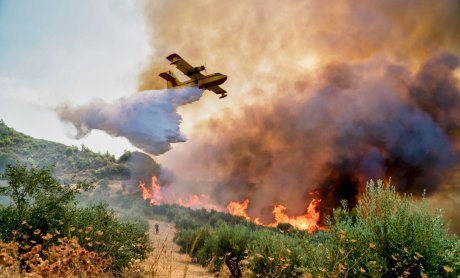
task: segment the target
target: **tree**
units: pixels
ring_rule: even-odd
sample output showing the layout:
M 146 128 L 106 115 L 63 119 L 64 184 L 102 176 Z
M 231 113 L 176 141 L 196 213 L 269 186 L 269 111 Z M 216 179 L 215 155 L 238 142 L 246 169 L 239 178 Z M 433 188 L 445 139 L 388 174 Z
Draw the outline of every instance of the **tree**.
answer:
M 73 200 L 79 191 L 88 189 L 92 186 L 85 182 L 79 182 L 75 185 L 71 186 L 61 186 L 58 181 L 52 175 L 50 169 L 46 168 L 42 168 L 28 167 L 22 164 L 16 163 L 16 165 L 7 165 L 3 174 L 0 174 L 0 179 L 6 181 L 6 185 L 0 186 L 0 194 L 11 198 L 16 212 L 16 223 L 19 223 L 23 218 L 25 210 L 29 208 L 32 203 L 39 201 L 57 204 L 65 204 Z

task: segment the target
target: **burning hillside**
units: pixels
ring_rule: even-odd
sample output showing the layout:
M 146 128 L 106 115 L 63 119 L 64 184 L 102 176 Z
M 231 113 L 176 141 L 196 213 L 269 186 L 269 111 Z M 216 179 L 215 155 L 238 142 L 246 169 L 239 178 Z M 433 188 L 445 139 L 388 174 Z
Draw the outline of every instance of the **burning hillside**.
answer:
M 255 224 L 270 227 L 275 227 L 281 223 L 287 223 L 300 230 L 304 230 L 312 232 L 318 228 L 319 215 L 318 206 L 320 200 L 314 199 L 307 206 L 305 215 L 295 216 L 290 216 L 286 214 L 286 207 L 281 204 L 275 204 L 272 211 L 274 219 L 274 222 L 268 224 L 261 222 L 259 218 L 252 219 L 247 213 L 249 202 L 248 198 L 242 202 L 230 201 L 226 207 L 226 208 L 213 204 L 209 195 L 202 194 L 198 195 L 193 194 L 189 194 L 185 197 L 180 197 L 174 192 L 170 191 L 168 187 L 160 187 L 157 176 L 153 176 L 150 186 L 142 182 L 139 185 L 144 200 L 150 199 L 150 205 L 174 204 L 190 208 L 204 208 L 208 210 L 224 211 L 236 216 L 244 217 L 248 221 L 253 221 Z
M 170 152 L 175 168 L 185 175 L 208 179 L 207 186 L 203 184 L 201 189 L 223 206 L 234 200 L 241 202 L 249 198 L 248 216 L 259 218 L 265 223 L 272 221 L 272 204 L 286 204 L 289 215 L 304 213 L 305 204 L 313 201 L 308 192 L 319 191 L 321 213 L 328 214 L 345 199 L 354 207 L 367 179 L 392 179 L 400 191 L 413 193 L 420 197 L 425 190 L 430 195 L 441 189 L 442 181 L 457 163 L 458 126 L 457 115 L 460 94 L 455 71 L 459 63 L 455 55 L 441 52 L 434 55 L 415 72 L 403 66 L 378 58 L 360 63 L 331 65 L 325 67 L 318 85 L 313 88 L 303 88 L 310 97 L 304 99 L 289 95 L 280 96 L 270 105 L 254 104 L 243 107 L 241 114 L 231 113 L 200 124 L 197 128 L 204 133 L 194 135 L 189 145 L 180 152 Z
M 191 139 L 161 157 L 162 164 L 173 171 L 178 179 L 169 185 L 172 191 L 209 195 L 212 201 L 223 208 L 233 201 L 248 207 L 245 216 L 267 223 L 274 222 L 273 205 L 284 205 L 286 216 L 304 215 L 307 206 L 315 200 L 308 193 L 318 192 L 316 205 L 325 216 L 345 198 L 353 207 L 364 188 L 365 181 L 372 178 L 391 179 L 400 192 L 435 195 L 446 190 L 445 182 L 458 164 L 458 131 L 460 104 L 458 47 L 460 40 L 459 1 L 442 0 L 435 3 L 431 1 L 378 1 L 342 2 L 289 1 L 281 3 L 276 1 L 248 1 L 226 2 L 214 7 L 207 1 L 197 1 L 192 4 L 176 1 L 145 2 L 147 22 L 151 29 L 152 46 L 157 50 L 150 65 L 141 76 L 140 89 L 156 88 L 164 84 L 154 76 L 165 68 L 163 60 L 173 49 L 191 61 L 205 62 L 230 76 L 226 86 L 230 97 L 219 103 L 205 93 L 200 102 L 181 109 L 184 120 L 183 129 Z M 457 202 L 454 193 L 442 202 Z M 207 10 L 207 17 L 200 13 Z

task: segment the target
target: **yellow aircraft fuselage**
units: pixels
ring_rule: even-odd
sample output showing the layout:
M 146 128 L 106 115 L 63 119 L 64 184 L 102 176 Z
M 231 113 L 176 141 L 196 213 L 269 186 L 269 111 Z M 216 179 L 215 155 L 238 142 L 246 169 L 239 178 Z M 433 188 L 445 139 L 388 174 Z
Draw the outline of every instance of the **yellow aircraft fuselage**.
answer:
M 176 86 L 170 82 L 168 82 L 168 88 L 177 87 L 188 87 L 195 86 L 201 89 L 206 89 L 215 86 L 217 86 L 223 83 L 227 80 L 227 76 L 219 73 L 215 73 L 213 74 L 203 76 L 205 77 L 200 77 L 182 82 L 178 82 Z

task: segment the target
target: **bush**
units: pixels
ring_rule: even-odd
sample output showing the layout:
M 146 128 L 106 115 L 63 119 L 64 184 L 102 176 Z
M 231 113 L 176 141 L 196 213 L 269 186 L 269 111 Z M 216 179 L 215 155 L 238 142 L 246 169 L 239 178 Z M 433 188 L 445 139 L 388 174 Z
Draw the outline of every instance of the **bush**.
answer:
M 112 179 L 118 178 L 119 179 L 129 179 L 130 177 L 130 171 L 128 167 L 124 165 L 116 164 L 113 165 L 101 166 L 96 170 L 94 170 L 94 176 L 100 179 L 102 179 L 105 177 L 109 177 Z
M 378 255 L 373 250 L 376 244 L 367 233 L 368 230 L 359 230 L 355 225 L 355 219 L 348 215 L 346 209 L 334 210 L 334 223 L 330 223 L 329 230 L 320 236 L 313 238 L 316 245 L 316 251 L 318 255 L 315 258 L 313 266 L 309 271 L 316 275 L 330 277 L 363 276 L 369 275 L 372 277 L 379 277 L 383 270 L 381 260 Z
M 1 228 L 0 239 L 7 242 L 14 241 L 19 242 L 20 245 L 30 245 L 32 241 L 42 245 L 43 241 L 40 234 L 53 234 L 57 231 L 61 230 L 62 224 L 72 218 L 76 208 L 73 203 L 75 196 L 80 190 L 90 188 L 89 184 L 82 183 L 72 186 L 61 186 L 56 179 L 52 177 L 49 169 L 27 168 L 25 165 L 9 166 L 5 169 L 5 173 L 1 175 L 1 179 L 6 180 L 6 185 L 0 188 L 0 194 L 9 197 L 12 202 L 8 207 L 0 210 Z M 53 240 L 51 242 L 55 244 L 58 242 Z M 39 234 L 33 232 L 37 230 Z
M 174 218 L 175 227 L 180 230 L 183 229 L 196 229 L 200 227 L 202 225 L 198 221 L 188 215 L 184 213 L 178 213 Z
M 203 264 L 210 264 L 212 268 L 215 272 L 219 272 L 225 263 L 233 277 L 242 277 L 243 266 L 240 262 L 247 257 L 248 253 L 247 247 L 249 242 L 251 239 L 251 231 L 248 227 L 240 225 L 235 225 L 231 226 L 225 223 L 219 225 L 204 243 L 203 247 L 197 252 L 197 259 Z
M 75 203 L 75 196 L 82 189 L 90 188 L 88 184 L 83 183 L 70 186 L 61 186 L 56 179 L 52 177 L 48 169 L 27 168 L 24 164 L 16 166 L 8 166 L 1 176 L 7 182 L 0 186 L 0 195 L 4 195 L 10 198 L 12 202 L 8 207 L 0 208 L 0 241 L 17 245 L 17 258 L 20 258 L 20 271 L 31 271 L 35 265 L 28 263 L 24 256 L 30 252 L 31 248 L 35 248 L 39 257 L 51 263 L 49 256 L 57 250 L 55 246 L 74 248 L 79 250 L 83 248 L 85 252 L 93 252 L 106 261 L 113 261 L 113 264 L 103 264 L 109 272 L 119 272 L 133 259 L 142 259 L 149 250 L 147 230 L 148 226 L 147 221 L 118 220 L 112 211 L 108 210 L 107 205 L 97 205 L 84 208 L 77 207 Z M 71 245 L 64 246 L 65 241 Z M 77 266 L 76 262 L 70 266 Z
M 174 240 L 180 247 L 180 252 L 187 253 L 193 257 L 196 257 L 197 252 L 203 248 L 205 243 L 209 238 L 211 234 L 211 229 L 208 225 L 198 229 L 182 229 L 177 231 L 175 235 Z
M 441 211 L 437 211 L 435 215 L 431 214 L 426 200 L 416 201 L 409 195 L 399 196 L 390 184 L 383 185 L 380 180 L 376 185 L 371 180 L 367 185 L 366 191 L 360 200 L 356 208 L 356 217 L 346 211 L 347 207 L 334 211 L 334 218 L 330 221 L 329 242 L 324 247 L 322 251 L 326 256 L 319 263 L 318 272 L 324 271 L 331 276 L 355 276 L 363 274 L 388 277 L 403 276 L 410 275 L 416 277 L 426 274 L 430 277 L 451 276 L 455 277 L 460 274 L 460 245 L 457 237 L 448 233 L 448 227 L 443 221 Z
M 110 271 L 119 272 L 128 265 L 132 259 L 144 259 L 146 254 L 150 251 L 147 221 L 131 220 L 121 220 L 117 219 L 113 211 L 108 210 L 107 205 L 103 204 L 99 204 L 85 208 L 81 208 L 76 211 L 74 216 L 67 226 L 67 233 L 69 237 L 76 237 L 87 250 L 96 252 L 103 255 L 104 258 L 111 258 L 113 262 Z
M 248 246 L 250 256 L 248 262 L 248 266 L 252 273 L 257 277 L 302 277 L 306 268 L 308 268 L 310 262 L 313 258 L 313 248 L 308 241 L 302 238 L 291 237 L 266 229 L 259 229 L 253 233 L 251 241 Z

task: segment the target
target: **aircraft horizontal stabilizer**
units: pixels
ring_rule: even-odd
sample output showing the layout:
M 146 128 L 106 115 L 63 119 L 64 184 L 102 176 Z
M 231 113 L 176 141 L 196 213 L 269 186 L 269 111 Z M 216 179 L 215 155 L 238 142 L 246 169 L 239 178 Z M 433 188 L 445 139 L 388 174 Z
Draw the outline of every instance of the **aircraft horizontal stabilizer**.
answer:
M 168 81 L 175 81 L 174 75 L 173 77 L 170 73 L 166 72 L 163 72 L 159 74 L 159 76 Z

